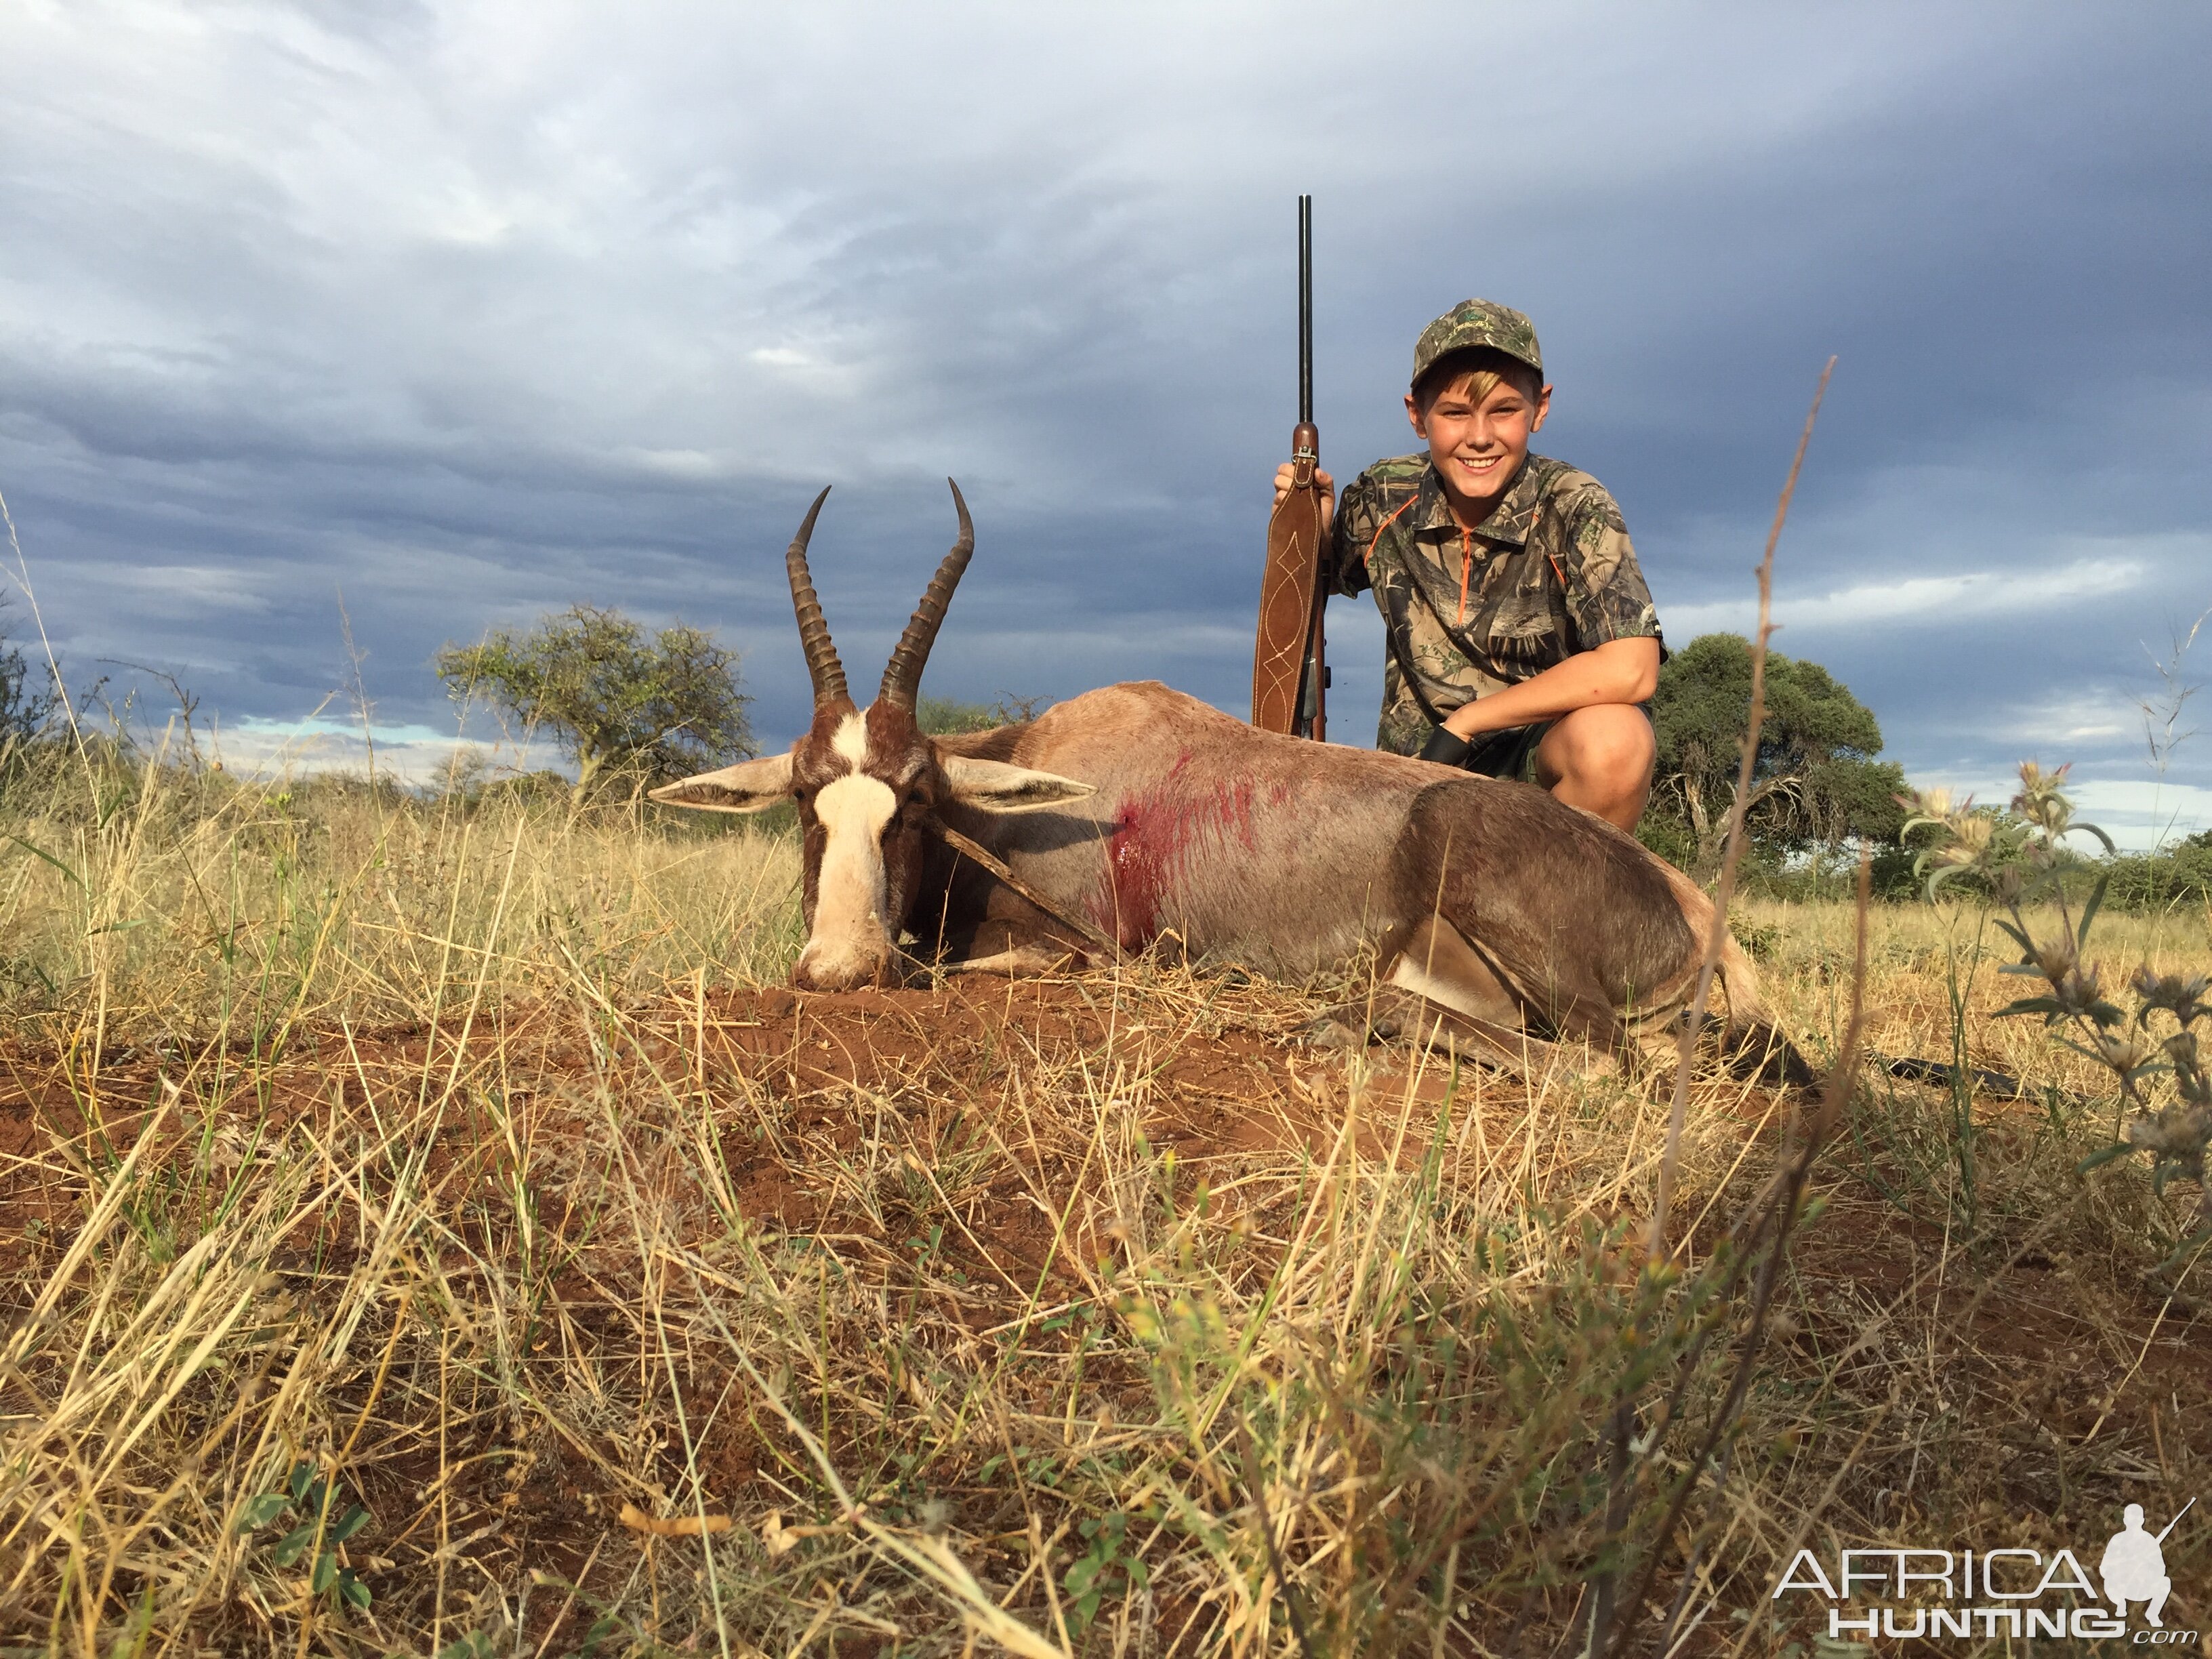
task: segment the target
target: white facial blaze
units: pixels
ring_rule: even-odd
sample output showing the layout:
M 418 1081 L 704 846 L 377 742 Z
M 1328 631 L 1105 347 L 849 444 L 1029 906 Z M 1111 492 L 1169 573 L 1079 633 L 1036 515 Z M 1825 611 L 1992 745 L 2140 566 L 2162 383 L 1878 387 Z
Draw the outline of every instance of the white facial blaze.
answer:
M 863 768 L 866 759 L 867 738 L 864 714 L 855 712 L 843 717 L 832 738 L 832 751 L 847 761 L 853 770 L 858 771 Z
M 870 975 L 892 949 L 881 836 L 897 805 L 891 788 L 874 778 L 856 775 L 838 778 L 820 789 L 813 806 L 826 837 L 817 881 L 816 909 L 810 939 L 799 966 L 814 978 L 832 980 Z

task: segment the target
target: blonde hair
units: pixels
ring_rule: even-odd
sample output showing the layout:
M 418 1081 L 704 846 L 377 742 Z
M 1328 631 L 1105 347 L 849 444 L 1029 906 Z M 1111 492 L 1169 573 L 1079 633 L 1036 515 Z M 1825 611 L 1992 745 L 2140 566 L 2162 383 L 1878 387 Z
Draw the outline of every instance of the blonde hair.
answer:
M 1447 354 L 1432 365 L 1413 391 L 1416 405 L 1425 414 L 1444 393 L 1466 382 L 1468 400 L 1480 405 L 1500 383 L 1510 383 L 1534 404 L 1541 398 L 1541 377 L 1534 368 L 1493 349 L 1477 346 Z

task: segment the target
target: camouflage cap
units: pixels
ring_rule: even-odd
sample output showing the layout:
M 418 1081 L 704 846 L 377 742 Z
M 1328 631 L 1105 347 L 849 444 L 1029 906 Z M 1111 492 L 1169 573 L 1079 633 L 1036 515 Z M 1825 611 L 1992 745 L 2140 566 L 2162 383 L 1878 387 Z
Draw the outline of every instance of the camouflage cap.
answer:
M 1544 369 L 1536 335 L 1530 319 L 1522 313 L 1486 300 L 1469 298 L 1427 325 L 1417 342 L 1412 384 L 1417 385 L 1437 360 L 1449 353 L 1474 347 L 1486 347 L 1501 352 L 1534 368 L 1540 378 Z

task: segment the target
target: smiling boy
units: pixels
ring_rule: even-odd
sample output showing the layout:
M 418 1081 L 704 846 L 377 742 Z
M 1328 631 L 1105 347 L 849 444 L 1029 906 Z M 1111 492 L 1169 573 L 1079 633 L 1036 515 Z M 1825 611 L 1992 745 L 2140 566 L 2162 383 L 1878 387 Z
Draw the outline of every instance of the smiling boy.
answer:
M 1316 473 L 1333 550 L 1331 586 L 1347 596 L 1371 588 L 1385 623 L 1389 647 L 1377 746 L 1504 778 L 1529 776 L 1559 798 L 1632 831 L 1650 792 L 1656 745 L 1646 705 L 1655 690 L 1663 648 L 1655 611 L 1617 505 L 1590 475 L 1528 450 L 1550 410 L 1534 326 L 1519 311 L 1471 299 L 1436 320 L 1419 337 L 1406 410 L 1426 451 L 1375 463 L 1350 486 L 1338 511 L 1331 477 Z M 1290 466 L 1277 474 L 1278 500 L 1290 488 Z

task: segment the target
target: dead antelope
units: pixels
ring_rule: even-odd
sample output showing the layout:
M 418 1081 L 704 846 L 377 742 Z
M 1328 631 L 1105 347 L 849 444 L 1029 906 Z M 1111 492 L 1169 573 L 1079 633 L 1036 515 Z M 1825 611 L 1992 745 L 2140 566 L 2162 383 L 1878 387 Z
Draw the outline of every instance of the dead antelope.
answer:
M 1119 684 L 1063 702 L 1034 721 L 958 737 L 925 737 L 914 718 L 921 675 L 974 543 L 970 517 L 954 485 L 960 536 L 930 582 L 866 710 L 854 702 L 811 581 L 805 550 L 827 490 L 815 501 L 786 557 L 814 700 L 813 723 L 789 752 L 694 776 L 653 792 L 656 801 L 742 813 L 793 799 L 802 827 L 805 945 L 792 975 L 799 988 L 827 990 L 896 982 L 917 957 L 963 970 L 1037 971 L 1165 943 L 1188 955 L 1299 975 L 1373 945 L 1382 985 L 1371 1011 L 1381 1034 L 1405 1028 L 1517 1066 L 1548 1053 L 1547 1036 L 1613 1049 L 1678 1018 L 1692 988 L 1711 908 L 1697 887 L 1626 834 L 1529 785 L 1472 775 L 1409 758 L 1265 733 L 1156 682 Z M 1771 1052 L 1794 1079 L 1804 1063 L 1770 1024 L 1751 965 L 1730 941 L 1720 963 L 1730 1006 L 1725 1046 L 1753 1062 Z M 1322 1028 L 1341 1040 L 1365 1040 L 1370 1007 L 1333 1013 Z

